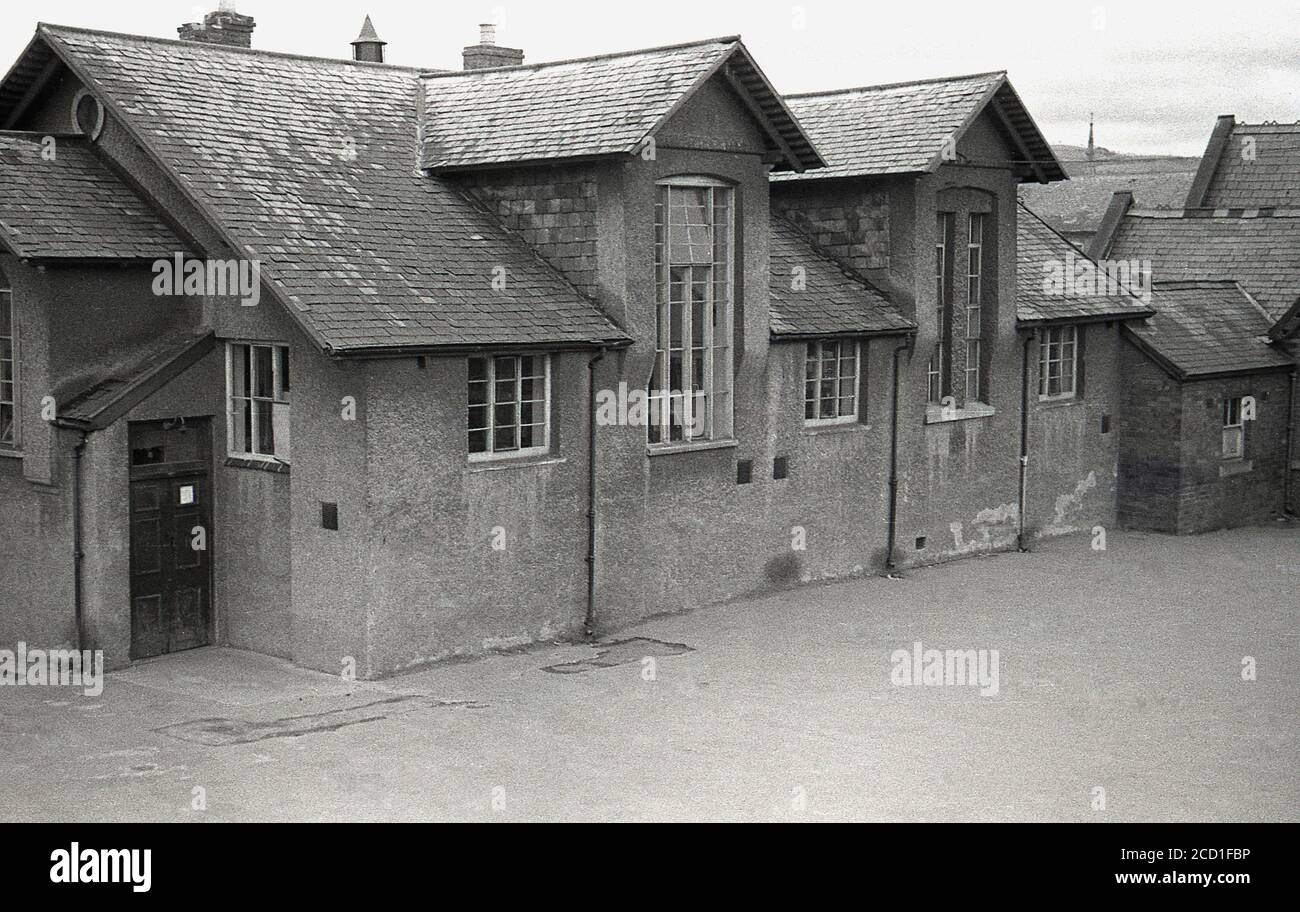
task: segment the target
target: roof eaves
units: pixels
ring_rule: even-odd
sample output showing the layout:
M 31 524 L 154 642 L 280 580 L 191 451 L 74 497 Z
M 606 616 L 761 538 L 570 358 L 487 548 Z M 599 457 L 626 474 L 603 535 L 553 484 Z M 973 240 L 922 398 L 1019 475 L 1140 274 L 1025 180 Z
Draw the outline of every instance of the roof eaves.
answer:
M 1129 289 L 1128 297 L 1143 304 L 1143 310 L 1127 310 L 1093 315 L 1088 317 L 1080 318 L 1061 317 L 1016 319 L 1018 323 L 1031 324 L 1063 322 L 1090 322 L 1096 320 L 1113 320 L 1146 319 L 1156 314 L 1157 310 Z M 1078 246 L 1035 212 L 1022 201 L 1017 200 L 1021 212 L 1031 217 L 1059 239 L 1061 243 L 1066 244 L 1080 256 L 1096 265 L 1098 259 Z
M 605 348 L 618 349 L 630 346 L 634 340 L 629 336 L 621 335 L 602 338 L 535 341 L 489 341 L 469 343 L 423 344 L 380 346 L 335 346 L 327 353 L 332 357 L 340 359 L 379 359 L 408 357 L 422 355 L 449 355 L 490 351 L 497 352 L 540 352 L 587 351 Z
M 774 327 L 770 329 L 770 336 L 773 341 L 782 342 L 792 342 L 828 338 L 867 338 L 918 335 L 919 329 L 914 325 L 865 330 L 863 329 L 806 331 L 783 331 Z
M 1188 378 L 1188 374 L 1156 349 L 1152 343 L 1140 334 L 1136 332 L 1128 325 L 1124 325 L 1121 329 L 1123 336 L 1156 364 L 1161 369 L 1172 378 L 1181 382 Z
M 58 69 L 59 59 L 40 39 L 39 34 L 34 34 L 22 52 L 0 82 L 7 90 L 13 86 L 13 98 L 0 97 L 0 127 L 11 127 L 36 98 Z
M 790 164 L 794 171 L 801 173 L 810 168 L 826 167 L 826 162 L 782 96 L 774 87 L 742 42 L 738 42 L 724 65 L 730 69 L 730 58 L 739 55 L 752 76 L 759 81 L 767 98 L 775 105 L 780 115 L 787 123 L 794 139 L 806 148 L 807 154 L 800 160 L 789 139 L 780 134 L 780 123 L 771 120 L 770 116 L 763 112 L 758 99 L 750 99 L 761 110 L 757 113 L 766 130 L 772 134 L 774 140 L 791 159 Z M 743 84 L 737 89 L 752 94 Z
M 1045 158 L 1032 158 L 1030 163 L 1046 177 L 1041 182 L 1046 183 L 1068 179 L 1068 174 L 1057 158 L 1054 151 L 1034 119 L 1031 113 L 1008 78 L 1004 78 L 1003 83 L 994 94 L 1006 94 L 1014 106 L 1013 113 L 1017 116 L 1023 118 L 1027 125 L 1029 135 L 1041 149 L 1039 151 L 1045 153 Z

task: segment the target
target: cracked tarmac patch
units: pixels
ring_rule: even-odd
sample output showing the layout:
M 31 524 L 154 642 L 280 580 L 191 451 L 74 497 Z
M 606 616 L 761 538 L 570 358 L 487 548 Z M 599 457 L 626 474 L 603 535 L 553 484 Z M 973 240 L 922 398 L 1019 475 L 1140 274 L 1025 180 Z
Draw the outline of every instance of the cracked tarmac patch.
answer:
M 695 651 L 692 647 L 683 644 L 666 642 L 643 637 L 608 642 L 594 658 L 546 666 L 542 670 L 558 674 L 575 674 L 637 662 L 648 657 L 676 656 Z
M 225 746 L 251 743 L 280 738 L 293 738 L 317 733 L 337 731 L 343 728 L 389 718 L 387 710 L 408 703 L 410 707 L 484 709 L 488 705 L 477 701 L 450 701 L 428 698 L 418 695 L 401 695 L 356 706 L 259 722 L 218 717 L 199 719 L 158 728 L 153 731 L 181 740 L 207 746 Z

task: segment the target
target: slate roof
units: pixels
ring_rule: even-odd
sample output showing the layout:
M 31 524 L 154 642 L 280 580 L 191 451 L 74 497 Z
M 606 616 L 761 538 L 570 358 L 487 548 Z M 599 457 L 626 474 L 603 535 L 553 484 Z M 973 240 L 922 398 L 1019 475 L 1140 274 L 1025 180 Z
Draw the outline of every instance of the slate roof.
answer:
M 1293 367 L 1294 363 L 1284 353 L 1268 345 L 1267 333 L 1273 321 L 1236 282 L 1226 281 L 1156 282 L 1153 288 L 1157 312 L 1149 321 L 1124 326 L 1130 338 L 1151 355 L 1165 370 L 1178 379 L 1219 374 Z
M 828 164 L 826 168 L 802 175 L 774 175 L 774 179 L 857 177 L 934 171 L 940 164 L 946 141 L 960 138 L 971 123 L 992 102 L 1003 111 L 1047 180 L 1063 180 L 1067 176 L 1002 71 L 959 77 L 784 96 L 788 104 Z
M 1254 124 L 1236 123 L 1233 127 L 1216 160 L 1201 206 L 1212 209 L 1273 207 L 1286 208 L 1300 208 L 1300 123 L 1284 124 Z
M 120 363 L 100 370 L 94 378 L 83 383 L 80 389 L 60 397 L 61 403 L 58 417 L 63 424 L 88 429 L 101 429 L 110 425 L 137 404 L 194 364 L 215 347 L 215 335 L 210 331 L 191 334 L 175 333 L 152 341 L 147 348 L 129 355 Z
M 774 337 L 878 333 L 907 333 L 915 330 L 915 324 L 903 316 L 887 298 L 860 277 L 851 274 L 808 241 L 795 225 L 774 213 L 771 217 L 770 248 L 770 291 L 771 331 Z M 794 290 L 796 268 L 803 268 L 804 290 Z
M 1269 334 L 1271 339 L 1278 341 L 1288 338 L 1300 331 L 1300 294 L 1295 301 L 1270 330 Z
M 1123 219 L 1110 246 L 1109 257 L 1151 259 L 1155 280 L 1234 279 L 1276 319 L 1281 317 L 1300 294 L 1300 216 L 1250 217 L 1134 211 Z
M 0 243 L 8 246 L 19 256 L 36 259 L 110 259 L 121 260 L 162 258 L 189 249 L 144 201 L 109 169 L 79 136 L 52 136 L 53 146 L 43 145 L 47 134 L 0 131 Z M 53 150 L 53 159 L 42 154 L 47 147 Z
M 262 275 L 319 344 L 341 353 L 443 346 L 518 345 L 626 339 L 625 334 L 523 242 L 446 181 L 421 175 L 416 168 L 417 72 L 403 68 L 43 25 L 37 31 L 81 77 L 100 89 L 110 110 L 119 113 L 244 255 L 262 261 Z M 505 268 L 505 291 L 493 290 L 494 269 Z
M 1080 294 L 1068 287 L 1064 294 L 1053 290 L 1045 281 L 1049 276 L 1049 271 L 1059 264 L 1064 275 L 1068 262 L 1080 263 L 1090 260 L 1087 256 L 1021 202 L 1017 223 L 1017 320 L 1025 324 L 1064 319 L 1133 318 L 1148 315 L 1152 312 L 1151 305 L 1128 293 L 1099 295 Z
M 778 170 L 818 167 L 822 160 L 736 36 L 668 47 L 559 62 L 426 74 L 423 80 L 426 104 L 422 156 L 423 167 L 440 170 L 516 162 L 634 153 L 697 87 L 717 73 L 726 73 L 761 108 L 776 137 L 793 154 L 774 166 Z

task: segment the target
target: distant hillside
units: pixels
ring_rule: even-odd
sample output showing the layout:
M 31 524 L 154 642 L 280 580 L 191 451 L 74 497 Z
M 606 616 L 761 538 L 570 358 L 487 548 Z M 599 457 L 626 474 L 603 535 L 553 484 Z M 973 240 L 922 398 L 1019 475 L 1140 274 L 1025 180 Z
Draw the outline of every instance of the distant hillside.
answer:
M 1134 195 L 1136 205 L 1142 208 L 1182 208 L 1200 160 L 1194 157 L 1131 155 L 1098 148 L 1092 161 L 1088 161 L 1084 147 L 1069 145 L 1054 145 L 1053 150 L 1070 176 L 1070 180 L 1047 185 L 1027 184 L 1020 187 L 1021 200 L 1047 222 L 1079 244 L 1085 243 L 1097 229 L 1114 192 L 1127 191 Z

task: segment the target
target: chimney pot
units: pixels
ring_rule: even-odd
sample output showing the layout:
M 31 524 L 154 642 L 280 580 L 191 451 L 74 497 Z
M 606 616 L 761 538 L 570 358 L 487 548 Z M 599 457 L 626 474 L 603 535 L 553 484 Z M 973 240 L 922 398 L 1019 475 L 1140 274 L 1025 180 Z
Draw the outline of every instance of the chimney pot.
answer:
M 496 27 L 494 23 L 484 23 L 480 25 L 480 44 L 484 46 L 494 46 L 496 39 Z

